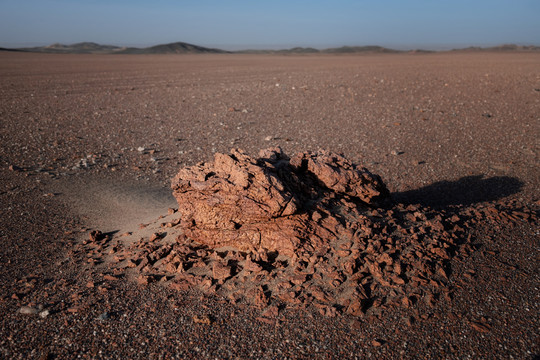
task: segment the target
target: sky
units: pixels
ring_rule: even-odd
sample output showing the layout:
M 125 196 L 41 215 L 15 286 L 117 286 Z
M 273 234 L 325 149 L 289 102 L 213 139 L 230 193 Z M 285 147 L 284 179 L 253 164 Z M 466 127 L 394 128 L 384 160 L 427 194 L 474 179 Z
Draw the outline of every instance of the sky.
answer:
M 179 41 L 227 50 L 254 49 L 278 49 L 299 46 L 323 48 L 344 46 L 378 45 L 400 49 L 445 49 L 470 46 L 490 46 L 507 43 L 527 45 L 540 45 L 540 0 L 267 0 L 147 0 L 0 0 L 0 47 L 19 47 L 45 45 L 56 43 L 69 44 L 86 41 L 113 45 L 142 47 Z

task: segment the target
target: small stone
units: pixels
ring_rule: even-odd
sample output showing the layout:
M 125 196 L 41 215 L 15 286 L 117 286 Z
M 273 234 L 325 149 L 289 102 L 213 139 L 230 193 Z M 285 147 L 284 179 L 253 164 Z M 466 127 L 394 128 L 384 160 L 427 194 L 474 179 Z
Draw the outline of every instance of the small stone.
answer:
M 152 282 L 153 278 L 150 276 L 140 275 L 137 279 L 137 283 L 140 285 L 147 285 Z
M 351 328 L 357 330 L 363 329 L 362 328 L 362 324 L 359 320 L 355 319 L 350 322 L 350 324 Z
M 203 316 L 199 317 L 196 315 L 194 315 L 193 318 L 192 317 L 194 323 L 206 325 L 211 325 L 212 323 L 212 321 L 210 317 L 208 316 Z
M 267 305 L 269 300 L 268 299 L 261 286 L 257 287 L 251 291 L 252 298 L 255 306 L 260 307 L 258 308 L 263 308 Z
M 490 327 L 488 324 L 480 322 L 473 321 L 472 320 L 470 324 L 473 329 L 479 332 L 486 333 L 490 332 Z
M 301 274 L 293 275 L 295 276 L 291 277 L 290 281 L 295 284 L 298 285 L 302 284 L 307 281 L 307 275 L 303 273 L 299 273 Z
M 410 298 L 406 296 L 404 297 L 403 297 L 401 302 L 404 307 L 409 308 L 411 305 L 412 307 L 412 302 Z
M 445 279 L 448 280 L 448 275 L 446 271 L 441 267 L 437 269 L 436 273 Z
M 39 316 L 44 319 L 45 318 L 50 315 L 50 314 L 49 310 L 44 310 L 40 312 L 39 311 Z
M 191 286 L 189 282 L 185 281 L 181 281 L 183 282 L 172 282 L 169 284 L 169 288 L 174 290 L 181 291 L 185 291 L 189 290 Z
M 128 259 L 127 261 L 126 259 L 126 263 L 125 266 L 129 268 L 135 268 L 137 267 L 137 263 L 130 259 Z
M 279 310 L 278 306 L 274 305 L 270 306 L 260 315 L 263 317 L 272 319 L 276 319 L 279 314 Z
M 99 230 L 94 230 L 90 232 L 89 237 L 90 241 L 94 242 L 99 241 L 105 238 L 105 235 Z
M 152 242 L 157 240 L 161 238 L 164 235 L 161 233 L 153 233 L 150 238 L 151 243 Z
M 311 216 L 312 220 L 316 222 L 318 222 L 322 217 L 321 213 L 320 213 L 317 211 L 313 211 L 312 215 Z
M 102 321 L 104 321 L 110 319 L 110 313 L 106 312 L 105 312 L 101 314 L 97 317 L 97 320 Z
M 19 313 L 23 314 L 34 315 L 39 313 L 40 311 L 39 309 L 34 307 L 28 306 L 24 306 L 19 309 Z
M 146 149 L 145 148 L 141 146 L 142 147 L 138 147 L 137 150 L 139 152 L 144 152 Z
M 355 316 L 360 316 L 364 314 L 363 309 L 362 302 L 358 299 L 353 298 L 346 310 L 347 313 L 352 315 Z
M 218 280 L 222 280 L 227 278 L 231 276 L 231 269 L 229 266 L 225 265 L 220 261 L 216 261 L 213 263 L 212 274 L 214 279 Z
M 258 320 L 258 321 L 266 323 L 270 325 L 275 325 L 275 319 L 271 319 L 266 317 L 257 317 L 256 320 Z
M 416 319 L 412 316 L 408 316 L 404 318 L 404 321 L 406 325 L 410 327 L 411 326 L 415 323 Z
M 321 288 L 317 287 L 312 287 L 311 289 L 311 293 L 314 298 L 322 302 L 323 303 L 328 303 L 332 300 L 331 299 Z
M 379 346 L 383 345 L 384 341 L 380 340 L 375 340 L 377 339 L 373 340 L 371 341 L 373 342 L 371 342 L 373 346 L 377 347 L 381 347 Z
M 252 261 L 250 257 L 248 257 L 244 263 L 244 270 L 251 272 L 257 273 L 261 271 L 262 271 L 263 268 L 258 264 L 257 263 Z

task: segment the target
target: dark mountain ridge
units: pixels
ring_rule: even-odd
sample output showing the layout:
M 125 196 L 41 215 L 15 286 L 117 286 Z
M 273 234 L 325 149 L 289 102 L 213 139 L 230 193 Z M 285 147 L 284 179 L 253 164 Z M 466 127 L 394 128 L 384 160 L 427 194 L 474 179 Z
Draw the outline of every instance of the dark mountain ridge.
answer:
M 216 48 L 210 48 L 182 42 L 177 42 L 152 46 L 143 48 L 131 47 L 123 47 L 111 45 L 103 45 L 92 42 L 82 42 L 74 44 L 66 45 L 57 43 L 46 46 L 11 49 L 5 48 L 0 48 L 3 51 L 18 51 L 48 53 L 92 54 L 210 54 L 228 54 L 232 53 L 245 54 L 340 54 L 363 53 L 429 53 L 438 51 L 433 51 L 420 49 L 406 50 L 397 50 L 374 45 L 362 46 L 345 46 L 320 50 L 312 47 L 296 47 L 288 49 L 272 50 L 268 50 L 264 49 L 260 50 L 250 49 L 235 51 L 227 51 Z M 449 50 L 451 51 L 474 52 L 472 51 L 485 52 L 493 51 L 502 52 L 511 52 L 515 51 L 526 52 L 533 52 L 540 51 L 540 46 L 528 45 L 503 44 L 498 46 L 482 48 L 483 47 L 472 47 Z
M 185 54 L 208 53 L 230 53 L 221 49 L 209 48 L 182 42 L 174 42 L 176 43 L 162 44 L 145 48 L 136 48 L 132 47 L 119 50 L 117 53 L 130 54 Z

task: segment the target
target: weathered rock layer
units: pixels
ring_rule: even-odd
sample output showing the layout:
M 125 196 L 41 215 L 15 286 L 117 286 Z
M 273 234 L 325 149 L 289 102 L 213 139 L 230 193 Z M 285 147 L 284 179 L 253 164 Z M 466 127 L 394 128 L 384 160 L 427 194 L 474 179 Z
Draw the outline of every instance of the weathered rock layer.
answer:
M 380 177 L 371 173 L 364 168 L 358 168 L 340 155 L 322 151 L 316 153 L 306 152 L 289 159 L 279 147 L 260 151 L 260 159 L 254 159 L 240 150 L 233 150 L 230 155 L 216 154 L 213 162 L 205 163 L 182 169 L 172 181 L 173 193 L 179 203 L 179 211 L 183 216 L 181 225 L 187 236 L 208 246 L 234 246 L 242 250 L 263 248 L 293 257 L 303 248 L 334 240 L 345 223 L 344 219 L 332 210 L 339 204 L 348 208 L 367 207 L 386 197 L 388 192 Z

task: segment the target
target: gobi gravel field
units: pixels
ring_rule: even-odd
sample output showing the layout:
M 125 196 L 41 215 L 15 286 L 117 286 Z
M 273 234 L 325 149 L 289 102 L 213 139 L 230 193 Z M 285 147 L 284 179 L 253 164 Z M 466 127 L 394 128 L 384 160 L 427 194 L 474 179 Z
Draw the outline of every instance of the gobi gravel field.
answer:
M 331 55 L 263 55 L 231 54 L 172 55 L 96 55 L 38 54 L 0 51 L 0 358 L 11 359 L 464 359 L 537 359 L 540 355 L 540 193 L 540 52 L 464 52 Z

